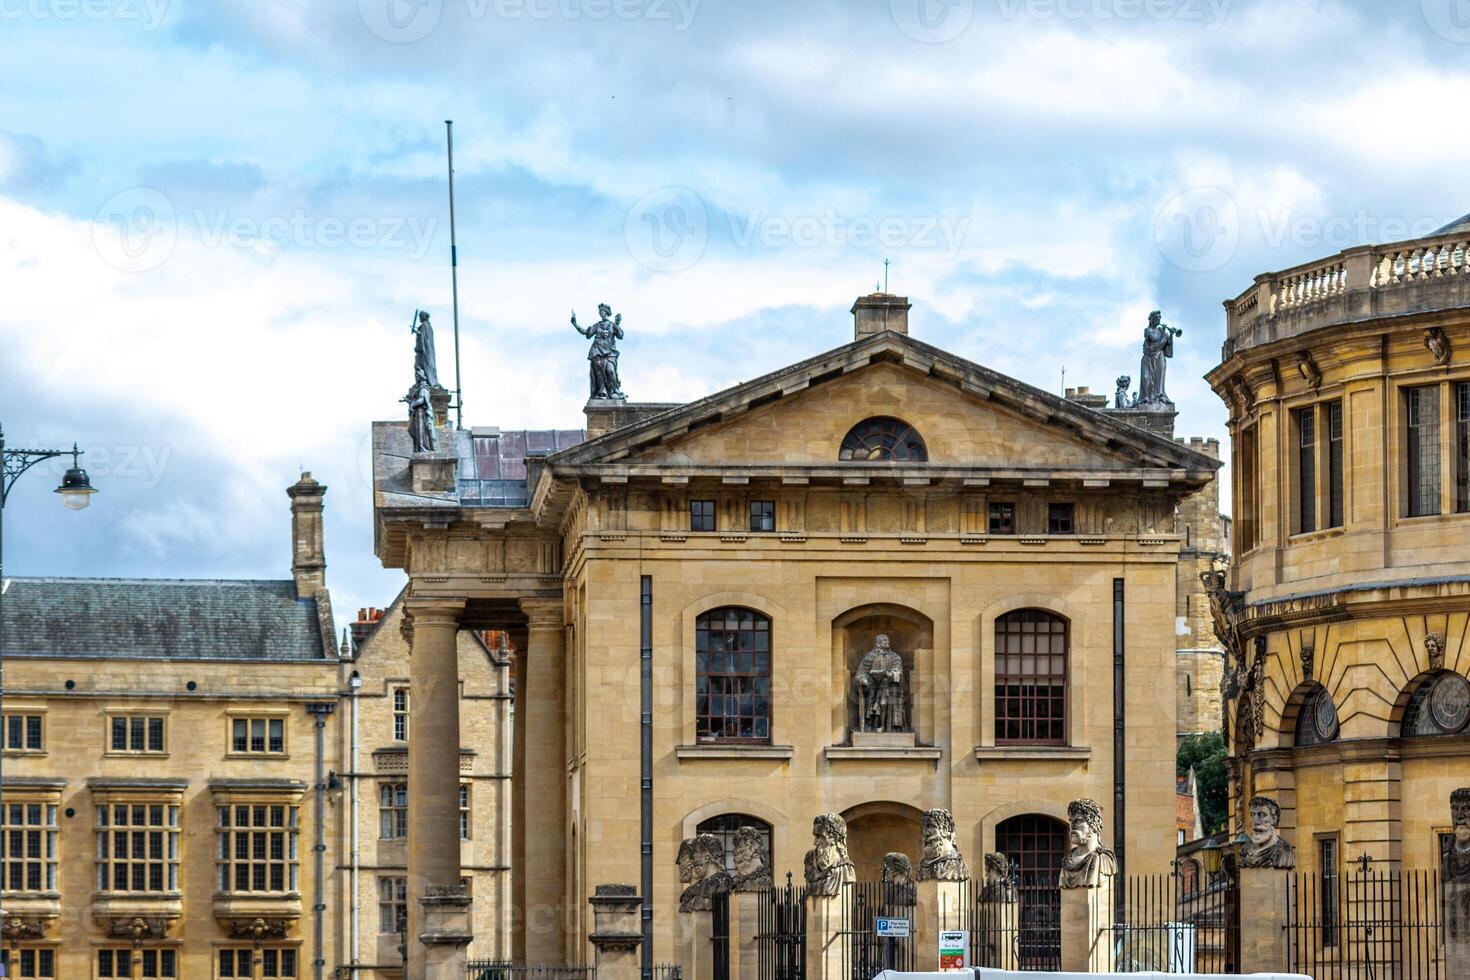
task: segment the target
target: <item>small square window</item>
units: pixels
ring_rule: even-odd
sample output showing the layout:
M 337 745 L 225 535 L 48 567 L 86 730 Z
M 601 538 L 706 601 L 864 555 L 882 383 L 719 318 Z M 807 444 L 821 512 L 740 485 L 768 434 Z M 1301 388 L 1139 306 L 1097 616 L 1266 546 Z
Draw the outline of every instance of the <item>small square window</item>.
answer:
M 696 532 L 712 532 L 716 530 L 715 500 L 690 500 L 690 515 L 691 519 L 690 530 Z
M 755 532 L 775 532 L 774 501 L 764 500 L 751 500 L 750 505 L 750 531 Z
M 1048 534 L 1067 535 L 1073 534 L 1075 525 L 1074 518 L 1075 509 L 1074 504 L 1069 502 L 1061 503 L 1053 503 L 1048 504 Z
M 1014 504 L 1007 502 L 989 503 L 989 534 L 1008 535 L 1015 533 L 1014 514 Z

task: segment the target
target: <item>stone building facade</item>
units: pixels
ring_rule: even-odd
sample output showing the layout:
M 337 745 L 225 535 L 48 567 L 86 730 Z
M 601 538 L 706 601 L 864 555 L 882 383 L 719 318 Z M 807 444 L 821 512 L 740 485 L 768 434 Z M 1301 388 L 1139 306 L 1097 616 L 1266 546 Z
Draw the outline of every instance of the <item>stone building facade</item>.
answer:
M 723 835 L 742 822 L 763 829 L 777 872 L 799 869 L 815 813 L 842 813 L 860 877 L 875 878 L 882 853 L 914 850 L 923 809 L 950 808 L 964 852 L 1008 851 L 1029 868 L 1052 868 L 1066 848 L 1066 804 L 1077 796 L 1106 800 L 1108 841 L 1130 872 L 1166 872 L 1173 855 L 1177 572 L 1183 540 L 1175 515 L 1180 502 L 1211 483 L 1218 462 L 1207 453 L 1002 376 L 908 337 L 908 303 L 882 293 L 858 299 L 852 343 L 683 407 L 589 402 L 587 442 L 581 433 L 448 432 L 448 454 L 414 454 L 402 422 L 374 425 L 376 548 L 385 565 L 406 569 L 414 687 L 445 675 L 459 630 L 504 629 L 519 652 L 513 777 L 513 955 L 524 962 L 588 961 L 586 898 L 600 882 L 644 882 L 654 960 L 674 955 L 678 843 L 700 831 Z M 448 699 L 414 700 L 413 725 L 432 726 L 433 738 L 410 740 L 410 805 L 427 818 L 409 827 L 409 878 L 428 895 L 409 931 L 446 935 L 440 899 L 456 873 L 440 857 L 455 835 L 446 801 L 458 774 L 459 721 Z M 902 662 L 902 688 L 885 688 L 884 731 L 864 731 L 853 673 L 883 634 Z M 410 953 L 411 976 L 430 975 L 433 946 Z
M 1178 518 L 1182 540 L 1176 579 L 1176 668 L 1177 728 L 1179 737 L 1222 731 L 1224 651 L 1214 631 L 1209 595 L 1204 584 L 1207 573 L 1226 569 L 1229 557 L 1229 519 L 1220 513 L 1219 484 L 1213 480 L 1210 485 L 1181 502 Z M 1216 459 L 1220 458 L 1219 441 L 1192 436 L 1188 441 L 1190 448 Z
M 1276 798 L 1301 870 L 1329 873 L 1367 856 L 1377 868 L 1434 869 L 1449 820 L 1442 801 L 1470 775 L 1470 653 L 1463 648 L 1470 615 L 1470 563 L 1465 546 L 1470 519 L 1470 345 L 1470 221 L 1418 241 L 1357 247 L 1308 265 L 1258 276 L 1252 288 L 1227 304 L 1227 335 L 1220 364 L 1207 377 L 1230 411 L 1234 518 L 1231 571 L 1214 585 L 1215 616 L 1228 651 L 1234 822 L 1244 823 L 1243 802 L 1256 793 Z

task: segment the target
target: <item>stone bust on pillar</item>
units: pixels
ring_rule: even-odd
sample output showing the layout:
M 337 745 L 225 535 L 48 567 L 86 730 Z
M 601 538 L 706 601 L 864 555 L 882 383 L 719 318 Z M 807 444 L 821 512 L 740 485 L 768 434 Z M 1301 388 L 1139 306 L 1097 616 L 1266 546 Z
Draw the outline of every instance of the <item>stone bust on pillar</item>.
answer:
M 1442 857 L 1442 878 L 1444 882 L 1470 885 L 1470 788 L 1460 788 L 1453 791 L 1450 798 L 1450 807 L 1453 824 L 1453 836 L 1444 846 Z
M 968 869 L 955 840 L 955 821 L 950 811 L 945 809 L 931 809 L 924 812 L 921 820 L 922 838 L 922 855 L 918 876 L 919 880 L 964 881 L 969 879 Z
M 755 827 L 743 826 L 736 830 L 734 842 L 734 857 L 735 865 L 733 890 L 737 892 L 752 892 L 768 890 L 773 887 L 773 879 L 763 837 Z
M 712 909 L 714 895 L 732 891 L 733 879 L 724 867 L 724 847 L 719 838 L 711 834 L 700 834 L 681 842 L 677 858 L 681 884 L 686 886 L 680 896 L 680 912 L 707 911 Z
M 855 880 L 855 870 L 847 849 L 847 829 L 842 816 L 828 812 L 815 818 L 813 826 L 814 847 L 805 854 L 804 868 L 809 894 L 822 897 L 834 897 L 841 893 L 842 884 Z
M 901 905 L 912 905 L 916 903 L 917 893 L 914 881 L 912 864 L 908 856 L 901 852 L 890 852 L 885 855 L 882 866 L 882 881 L 885 901 Z
M 1261 796 L 1251 798 L 1248 805 L 1250 820 L 1250 842 L 1242 846 L 1240 859 L 1242 867 L 1290 870 L 1295 868 L 1296 862 L 1294 848 L 1279 834 L 1280 807 L 1274 800 Z
M 1064 889 L 1095 888 L 1102 884 L 1102 878 L 1117 874 L 1117 860 L 1114 852 L 1102 846 L 1101 837 L 1103 818 L 1101 807 L 1089 798 L 1071 801 L 1068 808 L 1072 849 L 1064 856 L 1059 885 Z
M 992 852 L 984 855 L 985 880 L 982 895 L 982 902 L 1016 902 L 1016 889 L 1009 864 L 1004 853 Z

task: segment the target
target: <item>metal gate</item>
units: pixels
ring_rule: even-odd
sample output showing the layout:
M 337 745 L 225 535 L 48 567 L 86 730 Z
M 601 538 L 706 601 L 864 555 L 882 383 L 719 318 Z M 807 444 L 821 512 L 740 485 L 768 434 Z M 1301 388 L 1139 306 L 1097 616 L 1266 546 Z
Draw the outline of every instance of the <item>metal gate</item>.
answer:
M 805 980 L 806 952 L 806 889 L 792 884 L 792 875 L 788 872 L 786 885 L 760 893 L 756 938 L 759 980 Z

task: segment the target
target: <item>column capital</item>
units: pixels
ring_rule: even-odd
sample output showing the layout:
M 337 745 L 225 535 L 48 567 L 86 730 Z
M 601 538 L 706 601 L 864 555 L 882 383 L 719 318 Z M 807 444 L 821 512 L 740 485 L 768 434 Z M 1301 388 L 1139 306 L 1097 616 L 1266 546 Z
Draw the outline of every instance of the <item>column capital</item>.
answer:
M 459 598 L 427 597 L 411 597 L 404 600 L 405 625 L 414 626 L 452 625 L 457 628 L 466 606 L 466 600 Z
M 519 605 L 528 622 L 530 629 L 546 628 L 555 628 L 559 629 L 565 625 L 565 607 L 563 598 L 523 598 L 519 600 Z

